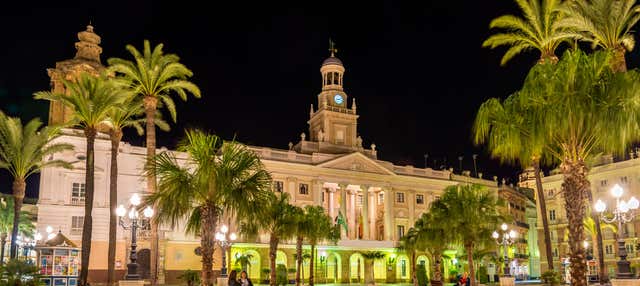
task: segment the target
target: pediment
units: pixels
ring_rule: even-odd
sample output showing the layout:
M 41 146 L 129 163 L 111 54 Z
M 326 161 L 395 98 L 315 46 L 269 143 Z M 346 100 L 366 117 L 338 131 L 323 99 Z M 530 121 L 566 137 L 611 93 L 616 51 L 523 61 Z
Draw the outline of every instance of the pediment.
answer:
M 355 152 L 350 154 L 322 163 L 318 165 L 320 167 L 332 169 L 346 170 L 351 171 L 372 173 L 384 175 L 394 175 L 394 173 L 366 156 L 358 152 Z

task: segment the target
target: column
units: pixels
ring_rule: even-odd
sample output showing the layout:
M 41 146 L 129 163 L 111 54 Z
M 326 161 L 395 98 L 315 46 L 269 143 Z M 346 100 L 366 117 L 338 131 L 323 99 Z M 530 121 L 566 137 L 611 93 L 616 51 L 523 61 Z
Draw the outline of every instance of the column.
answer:
M 322 186 L 322 182 L 318 180 L 313 180 L 312 183 L 312 193 L 314 204 L 314 205 L 318 206 L 322 206 L 322 190 L 323 192 Z
M 384 239 L 387 241 L 393 240 L 392 231 L 393 225 L 392 220 L 393 222 L 392 205 L 393 195 L 392 188 L 388 187 L 383 189 L 384 193 Z
M 368 196 L 369 198 L 369 186 L 367 185 L 361 185 L 362 194 L 363 198 L 362 206 L 362 210 L 363 238 L 364 240 L 370 239 L 369 234 L 369 201 Z
M 376 240 L 377 230 L 376 226 L 377 214 L 377 208 L 376 197 L 377 193 L 373 191 L 369 193 L 369 221 L 370 219 L 369 226 L 370 224 L 369 231 L 369 236 L 371 240 Z
M 346 208 L 347 203 L 346 184 L 341 184 L 340 186 L 339 184 L 341 194 L 340 209 L 340 213 L 346 221 L 347 217 Z M 344 231 L 344 227 L 341 226 L 341 239 L 347 239 L 349 234 Z
M 334 194 L 336 190 L 333 187 L 326 192 L 326 197 L 328 204 L 328 208 L 329 216 L 331 217 L 332 221 L 335 221 L 335 217 L 336 217 L 335 213 Z
M 357 239 L 357 235 L 356 220 L 357 222 L 356 213 L 356 203 L 355 205 L 356 200 L 355 196 L 356 192 L 352 190 L 348 190 L 349 194 L 348 216 L 349 226 L 349 235 L 351 239 Z

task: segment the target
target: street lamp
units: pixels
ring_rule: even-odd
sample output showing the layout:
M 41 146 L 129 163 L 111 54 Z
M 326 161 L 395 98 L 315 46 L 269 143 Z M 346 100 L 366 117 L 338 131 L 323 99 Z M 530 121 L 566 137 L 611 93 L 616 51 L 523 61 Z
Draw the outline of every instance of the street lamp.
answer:
M 136 251 L 137 245 L 137 229 L 145 227 L 149 223 L 148 220 L 153 216 L 154 210 L 149 206 L 147 206 L 142 213 L 147 220 L 138 220 L 139 212 L 137 208 L 141 204 L 141 199 L 138 194 L 134 193 L 129 200 L 131 205 L 128 213 L 129 223 L 127 224 L 124 219 L 125 214 L 128 212 L 122 204 L 115 210 L 117 215 L 119 218 L 119 223 L 122 228 L 126 230 L 131 229 L 131 240 L 130 263 L 127 264 L 127 273 L 125 276 L 125 280 L 140 280 L 141 276 L 138 272 L 137 253 Z
M 237 238 L 236 233 L 228 233 L 229 230 L 227 226 L 223 224 L 220 228 L 220 231 L 215 234 L 215 239 L 218 244 L 222 250 L 222 260 L 221 277 L 227 278 L 226 256 L 226 253 L 228 249 Z
M 501 232 L 495 231 L 492 233 L 492 237 L 495 239 L 497 244 L 503 246 L 504 264 L 505 269 L 504 270 L 504 276 L 511 277 L 509 267 L 507 246 L 508 246 L 514 243 L 517 236 L 517 233 L 513 230 L 507 231 L 508 227 L 506 223 L 501 224 Z
M 617 270 L 616 277 L 620 279 L 629 279 L 633 278 L 633 273 L 631 273 L 630 262 L 626 259 L 627 255 L 624 238 L 625 234 L 622 228 L 624 224 L 631 221 L 635 215 L 634 211 L 640 206 L 640 202 L 635 197 L 631 197 L 628 201 L 620 200 L 624 192 L 623 188 L 616 184 L 611 190 L 611 194 L 616 198 L 616 205 L 609 215 L 604 214 L 607 207 L 605 203 L 599 199 L 594 206 L 595 210 L 601 214 L 601 219 L 607 223 L 617 222 L 618 226 L 617 231 L 618 253 L 620 260 L 617 261 Z

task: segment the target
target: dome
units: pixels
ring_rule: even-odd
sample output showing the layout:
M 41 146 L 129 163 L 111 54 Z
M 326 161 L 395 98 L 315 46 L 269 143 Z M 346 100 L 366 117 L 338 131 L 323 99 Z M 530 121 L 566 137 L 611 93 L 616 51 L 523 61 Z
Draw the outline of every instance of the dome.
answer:
M 330 57 L 324 60 L 322 64 L 322 66 L 329 65 L 336 65 L 343 66 L 343 64 L 340 59 L 336 58 L 338 57 L 331 56 Z

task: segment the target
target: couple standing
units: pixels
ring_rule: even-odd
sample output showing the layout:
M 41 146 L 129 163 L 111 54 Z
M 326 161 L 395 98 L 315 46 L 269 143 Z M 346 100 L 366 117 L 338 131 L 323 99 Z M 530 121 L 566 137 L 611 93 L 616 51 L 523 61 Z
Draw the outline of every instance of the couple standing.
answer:
M 232 270 L 229 275 L 228 286 L 253 286 L 253 285 L 250 279 L 249 279 L 246 271 L 241 271 L 240 277 L 238 280 L 236 270 Z

